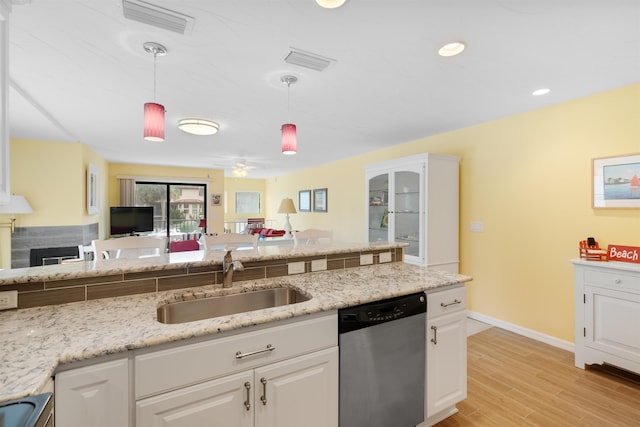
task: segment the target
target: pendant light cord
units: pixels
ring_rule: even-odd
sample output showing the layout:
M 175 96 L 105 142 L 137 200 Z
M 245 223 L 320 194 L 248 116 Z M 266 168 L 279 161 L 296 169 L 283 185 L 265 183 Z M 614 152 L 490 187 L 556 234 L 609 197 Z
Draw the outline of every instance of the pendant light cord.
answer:
M 154 94 L 154 103 L 156 103 L 156 83 L 157 79 L 156 75 L 157 71 L 157 51 L 154 50 L 153 55 L 154 53 L 154 84 L 153 88 Z

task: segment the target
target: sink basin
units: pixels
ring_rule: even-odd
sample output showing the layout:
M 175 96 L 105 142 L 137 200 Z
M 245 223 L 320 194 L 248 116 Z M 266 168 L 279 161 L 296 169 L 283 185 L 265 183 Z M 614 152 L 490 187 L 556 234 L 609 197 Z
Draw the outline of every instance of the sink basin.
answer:
M 159 322 L 167 324 L 182 323 L 227 315 L 247 312 L 262 309 L 298 303 L 311 299 L 297 290 L 285 287 L 278 287 L 241 293 L 211 297 L 186 301 L 170 302 L 159 306 L 157 310 L 157 318 Z

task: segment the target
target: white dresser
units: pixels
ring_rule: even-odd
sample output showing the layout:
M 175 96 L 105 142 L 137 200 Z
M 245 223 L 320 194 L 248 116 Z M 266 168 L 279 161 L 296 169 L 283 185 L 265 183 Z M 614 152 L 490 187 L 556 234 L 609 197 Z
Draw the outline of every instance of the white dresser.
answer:
M 573 259 L 575 295 L 575 366 L 584 369 L 585 364 L 601 364 L 605 363 L 640 374 L 640 279 L 640 265 L 620 262 L 602 262 Z

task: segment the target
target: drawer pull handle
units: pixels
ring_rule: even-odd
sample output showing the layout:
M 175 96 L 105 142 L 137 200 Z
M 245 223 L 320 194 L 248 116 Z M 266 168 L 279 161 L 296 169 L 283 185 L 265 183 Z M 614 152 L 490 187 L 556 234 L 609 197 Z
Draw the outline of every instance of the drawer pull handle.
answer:
M 266 392 L 268 391 L 266 389 L 267 385 L 267 379 L 263 377 L 260 381 L 262 383 L 263 387 L 263 393 L 260 399 L 265 407 L 267 404 Z
M 236 359 L 242 359 L 242 358 L 267 352 L 271 352 L 271 351 L 275 350 L 275 347 L 270 344 L 268 344 L 265 349 L 244 353 L 240 352 L 242 351 L 237 351 L 235 355 Z
M 250 382 L 246 382 L 245 381 L 244 386 L 246 390 L 246 400 L 244 403 L 244 405 L 247 411 L 249 411 L 251 407 L 250 400 L 250 394 L 251 386 Z
M 621 283 L 621 279 L 617 278 L 614 280 L 614 283 L 619 284 Z
M 434 333 L 434 337 L 430 340 L 434 345 L 437 345 L 437 326 L 433 325 L 432 324 L 431 329 L 432 329 Z
M 445 308 L 454 305 L 460 304 L 463 302 L 457 299 L 454 299 L 454 301 L 450 303 L 447 303 L 441 302 L 440 306 Z

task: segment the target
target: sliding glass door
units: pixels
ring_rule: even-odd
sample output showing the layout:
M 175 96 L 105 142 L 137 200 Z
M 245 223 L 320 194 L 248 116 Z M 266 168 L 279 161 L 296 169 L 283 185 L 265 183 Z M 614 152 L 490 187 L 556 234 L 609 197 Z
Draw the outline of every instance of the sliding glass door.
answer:
M 154 234 L 165 235 L 173 240 L 185 234 L 202 231 L 199 225 L 201 219 L 206 218 L 206 205 L 205 201 L 206 191 L 206 184 L 198 184 L 162 183 L 152 182 L 135 182 L 135 206 L 152 206 L 154 210 Z

